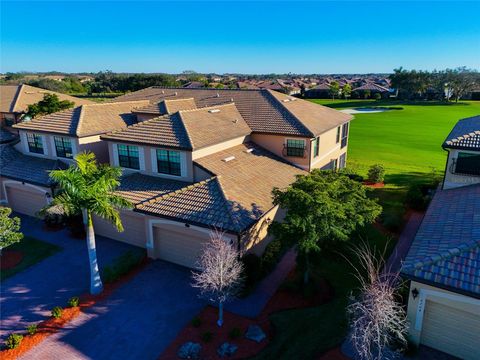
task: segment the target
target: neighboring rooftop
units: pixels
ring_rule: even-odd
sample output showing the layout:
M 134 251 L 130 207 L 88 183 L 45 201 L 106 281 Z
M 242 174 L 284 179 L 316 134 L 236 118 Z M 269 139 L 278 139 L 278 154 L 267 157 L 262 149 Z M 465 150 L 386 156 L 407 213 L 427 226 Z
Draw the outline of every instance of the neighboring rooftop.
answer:
M 194 89 L 150 87 L 118 97 L 113 101 L 149 100 L 151 104 L 159 103 L 163 100 L 180 99 L 188 99 L 193 98 L 197 107 L 215 106 L 233 102 L 244 119 L 253 132 L 262 133 L 294 135 L 312 137 L 319 135 L 318 130 L 323 131 L 327 130 L 352 119 L 350 115 L 344 114 L 332 109 L 297 98 L 295 107 L 288 106 L 279 96 L 277 92 L 269 90 L 208 89 Z M 308 115 L 311 110 L 320 116 L 316 118 Z M 163 113 L 158 106 L 158 115 Z M 297 111 L 294 114 L 292 108 Z
M 45 94 L 56 94 L 60 100 L 66 100 L 74 102 L 75 106 L 87 104 L 92 104 L 93 102 L 89 100 L 79 98 L 56 92 L 39 88 L 23 84 L 25 85 L 0 85 L 0 112 L 11 113 L 18 112 L 16 113 L 26 112 L 28 105 L 36 103 L 43 99 Z
M 0 145 L 0 170 L 1 176 L 15 180 L 22 181 L 43 186 L 49 186 L 53 184 L 49 174 L 51 170 L 67 168 L 67 165 L 61 161 L 41 158 L 33 156 L 28 156 L 21 153 L 16 150 L 9 144 Z
M 438 191 L 433 198 L 422 223 L 407 255 L 402 268 L 402 273 L 417 280 L 436 284 L 458 292 L 467 293 L 476 297 L 480 297 L 480 184 L 476 184 L 453 189 Z
M 136 123 L 136 115 L 131 112 L 136 108 L 147 105 L 149 101 L 133 101 L 129 102 L 118 102 L 89 104 L 50 114 L 14 125 L 15 128 L 19 129 L 61 134 L 80 137 L 96 135 L 108 132 L 113 130 L 125 128 L 129 125 Z
M 476 116 L 459 120 L 450 133 L 447 137 L 443 144 L 443 147 L 448 148 L 469 150 L 480 150 L 480 115 Z
M 182 110 L 172 115 L 166 115 L 139 123 L 122 130 L 116 131 L 102 136 L 103 140 L 121 141 L 163 146 L 168 147 L 193 150 L 220 143 L 231 139 L 249 135 L 251 130 L 233 103 L 216 106 L 189 110 Z

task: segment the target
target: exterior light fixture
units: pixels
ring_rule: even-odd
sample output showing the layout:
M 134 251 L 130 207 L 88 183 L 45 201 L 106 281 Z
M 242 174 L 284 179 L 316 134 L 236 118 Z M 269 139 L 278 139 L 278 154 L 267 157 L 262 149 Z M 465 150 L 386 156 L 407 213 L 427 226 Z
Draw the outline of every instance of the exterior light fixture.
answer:
M 412 291 L 412 295 L 413 299 L 416 299 L 419 294 L 419 292 L 417 288 L 414 288 Z

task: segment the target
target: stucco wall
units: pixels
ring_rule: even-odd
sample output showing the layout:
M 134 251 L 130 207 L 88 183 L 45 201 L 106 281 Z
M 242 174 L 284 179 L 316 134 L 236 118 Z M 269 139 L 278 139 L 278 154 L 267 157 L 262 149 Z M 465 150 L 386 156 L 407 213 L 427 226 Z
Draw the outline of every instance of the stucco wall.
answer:
M 419 344 L 421 337 L 421 331 L 423 330 L 417 328 L 417 316 L 424 316 L 418 314 L 418 308 L 420 303 L 425 300 L 424 295 L 427 301 L 431 301 L 438 302 L 444 305 L 460 309 L 464 311 L 479 315 L 480 311 L 480 301 L 466 296 L 434 287 L 413 281 L 411 281 L 409 294 L 407 316 L 409 323 L 409 336 L 412 342 Z M 413 288 L 419 290 L 419 294 L 414 300 L 412 293 Z M 477 304 L 473 304 L 475 301 Z
M 242 136 L 237 138 L 226 141 L 219 144 L 214 145 L 203 148 L 198 150 L 194 150 L 192 153 L 192 158 L 193 160 L 227 149 L 241 144 L 249 140 L 249 136 Z
M 78 147 L 78 152 L 90 151 L 94 153 L 98 161 L 102 163 L 109 163 L 108 144 L 100 139 L 100 135 L 94 135 L 96 136 L 83 137 L 77 139 Z
M 16 150 L 27 155 L 32 156 L 43 158 L 52 159 L 59 159 L 68 163 L 74 160 L 61 157 L 57 157 L 55 146 L 54 138 L 55 136 L 67 138 L 71 139 L 72 147 L 72 152 L 74 156 L 79 152 L 79 143 L 77 138 L 63 135 L 59 134 L 58 135 L 45 133 L 36 132 L 20 130 L 19 132 L 20 138 L 20 142 L 14 146 Z M 44 149 L 44 154 L 31 153 L 28 148 L 27 136 L 25 135 L 28 133 L 33 133 L 42 136 L 43 147 Z
M 336 142 L 337 132 L 337 128 L 334 128 L 320 135 L 319 154 L 318 156 L 314 157 L 313 148 L 313 143 L 312 141 L 311 162 L 311 169 L 321 168 L 327 165 L 335 158 L 339 164 L 341 154 L 347 154 L 348 144 L 342 150 L 341 145 L 341 135 L 338 143 Z
M 445 174 L 444 185 L 444 189 L 459 187 L 473 184 L 480 183 L 480 176 L 472 176 L 466 175 L 454 174 L 454 160 L 456 160 L 459 152 L 463 152 L 477 154 L 479 153 L 477 152 L 453 149 L 449 151 L 446 169 Z

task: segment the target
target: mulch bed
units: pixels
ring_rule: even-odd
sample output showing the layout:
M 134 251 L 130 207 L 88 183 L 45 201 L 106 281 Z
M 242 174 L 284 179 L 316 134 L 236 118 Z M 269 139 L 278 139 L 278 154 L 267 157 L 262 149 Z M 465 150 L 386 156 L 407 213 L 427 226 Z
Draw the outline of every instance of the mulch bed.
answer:
M 378 183 L 374 183 L 366 181 L 362 183 L 364 184 L 364 185 L 371 188 L 383 188 L 385 186 L 384 182 Z
M 1 270 L 4 270 L 11 269 L 20 264 L 23 259 L 24 255 L 21 251 L 13 250 L 4 250 L 2 255 L 1 257 L 0 266 Z
M 79 307 L 63 308 L 62 316 L 58 319 L 51 318 L 38 323 L 38 329 L 36 334 L 32 335 L 23 334 L 24 338 L 20 344 L 16 349 L 7 349 L 0 351 L 0 356 L 2 360 L 14 360 L 34 347 L 51 335 L 59 331 L 69 322 L 81 314 L 83 309 L 93 306 L 94 304 L 107 298 L 111 295 L 113 291 L 129 281 L 139 273 L 148 263 L 150 259 L 144 258 L 142 262 L 133 269 L 127 274 L 121 277 L 116 281 L 112 283 L 104 285 L 104 289 L 102 293 L 95 296 L 88 294 L 80 295 Z
M 219 346 L 223 343 L 227 341 L 238 346 L 237 352 L 227 359 L 244 359 L 259 353 L 267 345 L 274 335 L 274 330 L 271 325 L 269 318 L 271 314 L 276 312 L 290 309 L 317 306 L 330 301 L 333 297 L 333 292 L 332 288 L 325 280 L 318 284 L 319 291 L 316 295 L 306 299 L 302 294 L 295 293 L 284 289 L 278 289 L 269 301 L 259 316 L 254 319 L 244 317 L 225 311 L 224 314 L 224 324 L 222 328 L 219 328 L 216 323 L 218 316 L 218 309 L 211 306 L 206 307 L 196 316 L 201 320 L 201 324 L 198 328 L 189 323 L 177 336 L 177 337 L 169 346 L 160 357 L 159 360 L 171 360 L 178 359 L 177 352 L 181 345 L 189 341 L 200 343 L 202 347 L 200 354 L 202 360 L 211 360 L 222 359 L 216 352 Z M 244 335 L 249 325 L 259 325 L 266 334 L 266 339 L 259 343 L 246 339 Z M 241 337 L 232 340 L 229 336 L 229 332 L 234 328 L 240 329 Z M 206 343 L 202 339 L 202 335 L 207 331 L 213 332 L 213 337 L 211 341 Z M 287 277 L 287 279 L 293 279 L 296 277 L 294 269 Z

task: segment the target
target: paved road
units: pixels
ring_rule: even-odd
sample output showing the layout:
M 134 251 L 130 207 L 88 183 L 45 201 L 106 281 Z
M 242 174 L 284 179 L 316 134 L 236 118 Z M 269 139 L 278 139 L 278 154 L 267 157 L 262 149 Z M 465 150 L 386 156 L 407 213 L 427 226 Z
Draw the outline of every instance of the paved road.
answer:
M 43 230 L 43 224 L 40 220 L 26 216 L 21 216 L 22 224 L 22 232 L 26 235 L 60 246 L 62 250 L 27 269 L 3 281 L 0 285 L 0 310 L 1 314 L 0 335 L 2 339 L 10 332 L 24 330 L 28 324 L 44 320 L 54 306 L 65 306 L 70 297 L 83 294 L 89 292 L 89 276 L 88 255 L 85 241 L 70 238 L 67 231 L 48 232 Z M 116 258 L 127 251 L 138 248 L 116 241 L 97 236 L 97 250 L 100 267 L 110 264 Z
M 88 309 L 86 313 L 73 320 L 68 327 L 53 335 L 24 355 L 21 359 L 93 359 L 97 360 L 118 359 L 157 359 L 179 332 L 205 305 L 198 297 L 196 292 L 190 285 L 190 270 L 162 261 L 153 261 L 133 279 L 118 289 L 107 299 Z

